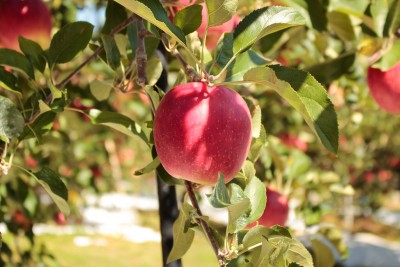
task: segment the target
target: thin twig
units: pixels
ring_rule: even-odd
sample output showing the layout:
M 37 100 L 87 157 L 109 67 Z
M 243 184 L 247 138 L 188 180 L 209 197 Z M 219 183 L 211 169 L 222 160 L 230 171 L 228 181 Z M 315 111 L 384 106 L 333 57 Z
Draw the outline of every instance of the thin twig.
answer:
M 199 217 L 196 219 L 198 224 L 200 224 L 204 231 L 211 244 L 216 255 L 217 256 L 220 267 L 226 267 L 224 255 L 220 249 L 218 243 L 213 234 L 211 231 L 211 229 L 207 223 L 201 217 L 203 216 L 201 211 L 196 197 L 194 191 L 193 187 L 193 183 L 189 182 L 190 181 L 185 181 L 185 186 L 192 204 L 196 211 Z
M 138 41 L 137 45 L 136 54 L 137 76 L 137 82 L 140 86 L 145 87 L 148 83 L 146 72 L 147 64 L 147 56 L 145 48 L 144 38 L 146 37 L 147 33 L 147 29 L 146 29 L 142 19 L 139 17 L 136 18 L 137 28 Z
M 83 62 L 62 81 L 55 86 L 59 89 L 63 89 L 66 85 L 71 79 L 74 76 L 85 66 L 93 60 L 102 52 L 104 48 L 104 44 L 101 44 L 93 53 L 90 57 L 89 57 Z M 114 36 L 114 35 L 122 30 L 134 21 L 136 17 L 132 15 L 118 25 L 110 32 L 110 36 Z

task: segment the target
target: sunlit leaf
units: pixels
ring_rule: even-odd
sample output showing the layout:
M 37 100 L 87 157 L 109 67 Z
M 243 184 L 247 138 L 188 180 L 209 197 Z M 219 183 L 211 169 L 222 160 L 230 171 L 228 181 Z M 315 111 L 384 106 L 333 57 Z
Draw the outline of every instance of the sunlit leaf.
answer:
M 0 95 L 0 140 L 5 141 L 3 142 L 9 143 L 12 138 L 16 138 L 22 133 L 25 122 L 23 116 L 17 108 L 12 101 L 7 98 Z

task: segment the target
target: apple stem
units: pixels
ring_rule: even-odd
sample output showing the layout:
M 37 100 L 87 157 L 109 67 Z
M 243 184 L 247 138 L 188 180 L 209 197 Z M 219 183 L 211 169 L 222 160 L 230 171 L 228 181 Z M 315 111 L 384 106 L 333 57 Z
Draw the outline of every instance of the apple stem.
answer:
M 60 89 L 64 88 L 74 75 L 75 75 L 85 66 L 93 60 L 102 52 L 104 48 L 104 47 L 103 43 L 93 52 L 94 53 L 90 56 L 83 62 L 62 81 L 55 86 L 59 89 Z M 132 15 L 118 25 L 110 32 L 110 36 L 113 36 L 125 28 L 136 20 L 136 15 Z
M 193 187 L 193 183 L 185 180 L 185 186 L 192 204 L 196 211 L 198 215 L 198 218 L 196 218 L 197 223 L 202 227 L 206 235 L 209 240 L 216 255 L 217 256 L 220 267 L 226 267 L 225 259 L 224 254 L 219 248 L 219 247 L 218 243 L 213 234 L 210 227 L 209 226 L 206 221 L 204 221 L 201 217 L 203 216 L 198 203 Z

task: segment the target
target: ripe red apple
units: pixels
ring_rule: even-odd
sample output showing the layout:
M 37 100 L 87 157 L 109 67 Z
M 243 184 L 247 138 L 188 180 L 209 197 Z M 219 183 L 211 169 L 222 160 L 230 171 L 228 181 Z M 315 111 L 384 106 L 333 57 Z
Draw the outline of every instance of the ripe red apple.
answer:
M 209 50 L 213 50 L 217 47 L 218 41 L 224 32 L 229 32 L 236 28 L 240 21 L 240 16 L 234 15 L 230 20 L 220 25 L 212 27 L 209 27 L 208 32 L 207 30 L 206 46 Z M 202 22 L 200 26 L 197 31 L 199 35 L 199 37 L 204 38 L 204 34 L 206 27 L 208 19 L 208 15 L 207 10 L 205 3 L 201 3 L 202 7 Z M 184 5 L 178 8 L 181 9 L 185 6 L 196 2 L 192 0 L 181 0 L 180 3 Z
M 51 28 L 51 15 L 45 3 L 41 0 L 0 0 L 0 47 L 4 47 L 10 49 L 19 50 L 18 36 L 21 36 L 34 41 L 40 44 L 45 49 L 47 48 L 50 42 Z
M 367 77 L 369 89 L 371 94 L 373 98 L 380 107 L 384 110 L 389 113 L 396 114 L 400 114 L 400 63 L 398 63 L 393 67 L 386 71 L 382 71 L 378 69 L 370 67 L 368 68 Z
M 200 184 L 215 184 L 218 178 L 218 171 L 223 174 L 226 182 L 231 181 L 240 169 L 247 156 L 251 141 L 251 116 L 246 103 L 238 93 L 224 86 L 209 86 L 204 82 L 193 82 L 179 85 L 169 91 L 162 99 L 155 114 L 154 127 L 154 137 L 155 145 L 160 161 L 169 174 L 175 177 L 191 181 Z
M 284 195 L 269 187 L 267 187 L 266 193 L 267 197 L 267 201 L 265 209 L 263 215 L 256 221 L 251 224 L 246 228 L 250 228 L 256 225 L 262 225 L 266 227 L 270 227 L 277 224 L 283 226 L 284 226 L 288 217 L 289 210 L 288 201 L 288 196 Z

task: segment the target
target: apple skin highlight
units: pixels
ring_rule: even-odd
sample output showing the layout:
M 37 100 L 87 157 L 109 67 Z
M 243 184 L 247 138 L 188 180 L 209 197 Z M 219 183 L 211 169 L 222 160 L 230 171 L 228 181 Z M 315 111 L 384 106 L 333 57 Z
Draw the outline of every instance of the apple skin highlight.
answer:
M 367 79 L 369 88 L 371 95 L 377 104 L 384 110 L 389 113 L 394 114 L 400 114 L 400 63 L 398 63 L 387 71 L 382 71 L 379 69 L 369 67 L 367 73 Z
M 19 35 L 24 37 L 24 38 L 32 40 L 38 43 L 43 49 L 47 49 L 49 45 L 51 37 L 51 32 L 52 24 L 50 11 L 42 0 L 0 0 L 0 47 L 7 48 L 20 51 L 18 40 Z
M 214 185 L 217 181 L 219 172 L 223 173 L 225 183 L 233 179 L 241 167 L 247 156 L 251 142 L 251 115 L 246 103 L 238 93 L 224 86 L 209 86 L 203 82 L 193 82 L 176 86 L 165 95 L 159 105 L 155 115 L 154 126 L 154 137 L 155 145 L 160 161 L 168 173 L 174 177 L 205 185 Z

